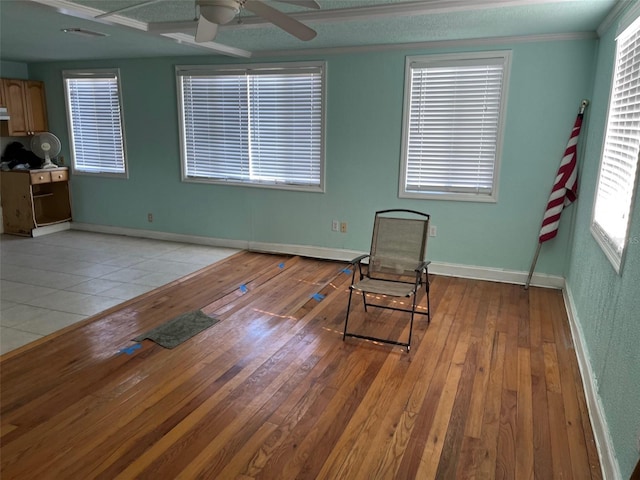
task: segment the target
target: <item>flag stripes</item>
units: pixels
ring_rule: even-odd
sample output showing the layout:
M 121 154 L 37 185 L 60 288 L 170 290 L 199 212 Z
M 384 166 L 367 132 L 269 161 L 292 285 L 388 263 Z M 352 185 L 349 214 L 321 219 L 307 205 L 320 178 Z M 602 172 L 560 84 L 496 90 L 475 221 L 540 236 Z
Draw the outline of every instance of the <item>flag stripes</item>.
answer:
M 562 210 L 576 200 L 577 196 L 577 144 L 582 124 L 583 115 L 581 112 L 577 117 L 555 179 L 543 219 L 539 237 L 539 244 L 556 237 Z

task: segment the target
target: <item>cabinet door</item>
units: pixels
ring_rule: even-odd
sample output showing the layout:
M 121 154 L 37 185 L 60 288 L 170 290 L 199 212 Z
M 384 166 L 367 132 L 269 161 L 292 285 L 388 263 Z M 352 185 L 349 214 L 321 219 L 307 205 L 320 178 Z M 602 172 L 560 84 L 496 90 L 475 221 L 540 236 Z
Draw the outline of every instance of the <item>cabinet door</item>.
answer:
M 9 136 L 24 136 L 28 135 L 30 131 L 28 121 L 25 88 L 26 84 L 23 80 L 7 79 L 3 79 L 2 81 L 5 98 L 10 119 L 8 122 L 8 130 Z
M 26 82 L 26 95 L 27 117 L 30 134 L 39 133 L 48 131 L 48 124 L 45 92 L 44 83 L 39 81 L 32 81 L 30 80 Z
M 23 171 L 18 172 L 14 171 L 1 171 L 0 176 L 1 192 L 0 192 L 3 210 L 3 224 L 5 233 L 11 233 L 23 235 L 31 235 L 32 230 L 35 226 L 30 182 L 29 175 Z

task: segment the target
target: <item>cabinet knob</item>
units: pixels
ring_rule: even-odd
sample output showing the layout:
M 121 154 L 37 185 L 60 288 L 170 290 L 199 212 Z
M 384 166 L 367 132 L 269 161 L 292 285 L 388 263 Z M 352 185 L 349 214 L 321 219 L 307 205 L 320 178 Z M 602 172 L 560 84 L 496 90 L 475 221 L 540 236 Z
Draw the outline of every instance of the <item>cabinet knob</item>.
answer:
M 45 177 L 41 175 L 39 178 L 41 180 L 45 179 L 43 178 Z

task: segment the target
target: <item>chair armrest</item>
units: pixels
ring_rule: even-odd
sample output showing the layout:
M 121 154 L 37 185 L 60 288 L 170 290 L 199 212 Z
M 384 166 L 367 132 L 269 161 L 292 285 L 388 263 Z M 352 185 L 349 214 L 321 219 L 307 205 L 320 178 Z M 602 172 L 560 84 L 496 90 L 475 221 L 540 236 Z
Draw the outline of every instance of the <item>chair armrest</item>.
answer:
M 363 271 L 363 266 L 362 261 L 366 258 L 370 257 L 370 254 L 363 254 L 353 259 L 350 263 L 353 269 L 352 279 L 352 283 L 356 282 L 355 281 L 356 270 L 355 267 L 357 264 L 360 280 L 362 280 L 363 279 L 365 275 Z M 367 273 L 368 271 L 368 264 L 367 266 Z
M 369 257 L 371 255 L 369 254 L 364 254 L 355 258 L 349 262 L 351 265 L 355 265 L 361 263 L 364 259 Z
M 429 282 L 428 275 L 428 270 L 427 268 L 431 261 L 425 261 L 421 263 L 420 263 L 416 269 L 415 270 L 415 286 L 416 290 L 421 283 L 422 285 L 422 273 L 425 272 L 427 289 L 428 289 Z
M 420 272 L 424 271 L 431 262 L 432 261 L 427 261 L 420 263 L 415 269 L 416 272 Z

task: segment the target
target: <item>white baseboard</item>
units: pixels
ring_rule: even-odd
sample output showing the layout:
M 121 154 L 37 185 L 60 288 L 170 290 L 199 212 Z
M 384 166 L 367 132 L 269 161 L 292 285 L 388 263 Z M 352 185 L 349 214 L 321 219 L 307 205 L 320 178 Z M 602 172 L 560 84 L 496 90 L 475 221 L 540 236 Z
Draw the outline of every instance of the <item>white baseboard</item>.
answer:
M 473 279 L 525 285 L 529 272 L 487 267 L 446 263 L 442 262 L 432 262 L 429 271 L 437 275 L 452 276 Z M 531 280 L 530 285 L 548 288 L 563 289 L 565 281 L 563 277 L 545 274 L 534 273 Z
M 600 397 L 598 393 L 597 380 L 592 371 L 589 354 L 585 344 L 583 332 L 578 319 L 577 312 L 571 291 L 568 284 L 563 289 L 563 294 L 578 363 L 580 369 L 583 387 L 587 402 L 587 406 L 600 459 L 603 477 L 606 480 L 623 480 L 619 467 Z
M 61 223 L 43 226 L 32 229 L 31 233 L 32 237 L 36 237 L 66 230 L 68 230 L 72 227 L 70 221 Z
M 73 222 L 70 228 L 77 230 L 118 235 L 177 242 L 187 243 L 210 246 L 240 249 L 244 250 L 249 248 L 249 242 L 245 241 L 201 236 L 190 235 L 138 229 L 82 223 Z
M 429 272 L 437 275 L 450 276 L 482 280 L 525 285 L 529 272 L 456 264 L 433 261 L 429 268 Z M 250 242 L 249 248 L 254 251 L 274 253 L 292 254 L 332 260 L 348 261 L 367 252 L 311 246 L 290 245 L 258 242 Z M 562 289 L 564 285 L 564 277 L 543 274 L 533 274 L 530 285 L 558 289 Z
M 348 262 L 364 253 L 357 251 L 313 246 L 299 245 L 281 244 L 262 242 L 249 242 L 249 250 L 260 252 L 296 255 L 322 259 L 342 261 Z
M 303 245 L 286 244 L 225 239 L 128 228 L 79 223 L 73 222 L 71 228 L 79 230 L 180 242 L 221 247 L 244 249 L 261 252 L 304 256 L 323 259 L 343 261 L 347 262 L 366 252 L 342 249 Z M 454 264 L 441 262 L 432 262 L 428 271 L 433 274 L 524 285 L 528 276 L 528 272 L 469 265 Z M 564 288 L 564 277 L 542 274 L 534 274 L 530 285 L 551 288 L 560 289 Z

